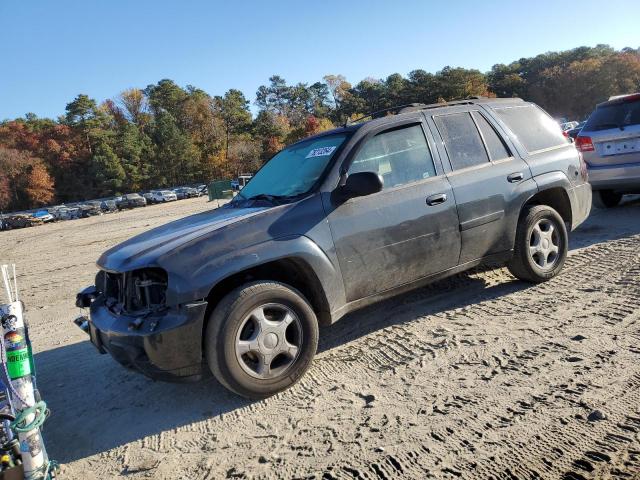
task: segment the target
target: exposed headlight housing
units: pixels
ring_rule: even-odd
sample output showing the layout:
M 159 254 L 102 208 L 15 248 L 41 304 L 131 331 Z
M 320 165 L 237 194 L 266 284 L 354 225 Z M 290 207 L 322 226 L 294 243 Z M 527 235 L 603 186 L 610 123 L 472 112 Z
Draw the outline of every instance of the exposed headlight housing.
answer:
M 167 273 L 161 268 L 146 268 L 123 273 L 115 273 L 100 271 L 96 277 L 96 289 L 106 297 L 105 304 L 116 313 L 123 313 L 131 315 L 143 315 L 163 309 L 166 305 L 166 293 L 168 282 Z

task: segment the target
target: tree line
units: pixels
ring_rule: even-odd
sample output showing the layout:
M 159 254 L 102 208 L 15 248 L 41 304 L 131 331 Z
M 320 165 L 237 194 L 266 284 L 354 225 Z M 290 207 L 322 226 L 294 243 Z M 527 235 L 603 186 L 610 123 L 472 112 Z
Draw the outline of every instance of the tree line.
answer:
M 435 103 L 477 96 L 520 97 L 537 103 L 553 115 L 576 119 L 585 119 L 597 104 L 612 95 L 640 91 L 640 49 L 627 48 L 616 50 L 606 45 L 551 52 L 505 64 L 495 64 L 489 72 L 447 66 L 435 73 L 414 69 L 406 77 L 396 72 L 384 79 L 366 78 L 353 85 L 342 75 L 326 75 L 320 82 L 289 84 L 277 74 L 257 90 L 254 101 L 257 111 L 255 117 L 251 114 L 250 102 L 240 90 L 231 89 L 221 96 L 213 96 L 194 86 L 181 87 L 171 80 L 164 79 L 143 89 L 131 88 L 101 103 L 82 93 L 66 105 L 65 114 L 56 119 L 40 118 L 30 112 L 23 117 L 0 122 L 0 210 L 13 210 L 30 208 L 51 203 L 88 199 L 135 191 L 203 182 L 218 178 L 231 178 L 243 172 L 252 172 L 287 144 L 330 128 L 366 113 L 409 103 Z

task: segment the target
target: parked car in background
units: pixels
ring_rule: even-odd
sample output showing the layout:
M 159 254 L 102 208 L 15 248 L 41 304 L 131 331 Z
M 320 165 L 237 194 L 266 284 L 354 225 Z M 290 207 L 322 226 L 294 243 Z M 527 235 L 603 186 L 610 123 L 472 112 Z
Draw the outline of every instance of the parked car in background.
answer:
M 238 176 L 237 180 L 232 180 L 231 183 L 232 190 L 239 191 L 246 185 L 253 176 L 252 174 L 243 174 Z
M 574 128 L 578 126 L 579 122 L 575 121 L 571 121 L 567 122 L 564 122 L 560 124 L 561 129 L 564 133 L 565 132 Z
M 144 192 L 139 194 L 146 200 L 147 204 L 151 204 L 155 203 L 155 201 L 153 197 L 153 192 Z
M 93 201 L 89 201 L 81 205 L 80 206 L 81 210 L 90 216 L 101 215 L 103 214 L 102 206 L 101 205 L 101 201 L 95 200 Z
M 168 190 L 160 190 L 151 192 L 152 198 L 154 203 L 163 203 L 177 200 L 177 196 L 175 192 Z
M 618 205 L 624 194 L 640 193 L 640 92 L 623 96 L 618 96 L 611 100 L 598 104 L 596 108 L 576 138 L 576 146 L 582 153 L 587 165 L 590 182 L 594 191 L 594 204 L 601 208 L 609 208 Z
M 130 194 L 123 195 L 120 199 L 116 201 L 116 205 L 119 210 L 143 207 L 147 205 L 146 199 L 137 193 L 132 193 Z
M 118 210 L 115 200 L 104 200 L 100 202 L 100 207 L 104 213 L 110 213 L 114 212 Z
M 196 189 L 189 187 L 181 187 L 173 190 L 173 191 L 176 195 L 177 199 L 180 200 L 188 198 L 193 198 L 198 196 L 198 193 Z
M 577 136 L 583 127 L 586 123 L 586 121 L 582 121 L 584 122 L 581 122 L 575 127 L 571 129 L 564 132 L 566 136 L 575 140 Z
M 30 227 L 43 224 L 43 220 L 27 214 L 12 214 L 14 215 L 5 216 L 3 221 L 5 225 L 5 229 L 14 229 Z
M 109 352 L 117 361 L 152 377 L 165 380 L 203 377 L 207 366 L 220 383 L 240 395 L 260 399 L 287 388 L 299 380 L 311 364 L 318 343 L 319 325 L 330 325 L 349 312 L 372 303 L 480 265 L 507 265 L 514 277 L 538 284 L 561 273 L 568 251 L 568 233 L 583 222 L 591 210 L 591 190 L 581 156 L 546 111 L 519 99 L 470 99 L 465 101 L 399 108 L 396 116 L 378 112 L 379 118 L 334 129 L 300 141 L 279 151 L 227 205 L 154 228 L 104 252 L 97 262 L 96 284 L 78 295 L 76 306 L 90 308 L 90 318 L 77 319 L 101 353 Z
M 46 223 L 50 222 L 55 221 L 55 219 L 53 215 L 47 210 L 42 209 L 44 210 L 39 210 L 34 213 L 33 215 L 34 217 L 39 219 L 43 222 Z
M 69 207 L 65 205 L 49 208 L 49 212 L 54 216 L 55 220 L 70 220 L 80 218 L 81 212 L 79 208 L 73 207 Z

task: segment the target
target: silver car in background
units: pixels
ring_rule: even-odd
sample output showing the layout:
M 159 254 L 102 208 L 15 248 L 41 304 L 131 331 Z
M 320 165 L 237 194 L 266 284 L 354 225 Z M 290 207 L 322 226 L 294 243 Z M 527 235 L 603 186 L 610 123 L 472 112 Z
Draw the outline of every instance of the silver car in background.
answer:
M 619 204 L 623 194 L 640 193 L 640 93 L 616 97 L 598 105 L 576 138 L 576 146 L 582 153 L 588 169 L 589 180 L 593 189 L 593 203 L 600 208 L 610 208 Z

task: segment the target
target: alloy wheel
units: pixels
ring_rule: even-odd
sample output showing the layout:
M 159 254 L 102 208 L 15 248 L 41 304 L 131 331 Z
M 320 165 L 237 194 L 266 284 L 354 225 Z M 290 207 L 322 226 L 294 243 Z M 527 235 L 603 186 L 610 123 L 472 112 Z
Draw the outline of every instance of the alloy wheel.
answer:
M 236 336 L 235 353 L 240 366 L 245 372 L 255 378 L 264 379 L 272 379 L 282 375 L 295 363 L 302 345 L 302 328 L 300 320 L 294 311 L 285 305 L 274 303 L 268 303 L 260 306 L 251 311 L 242 322 Z
M 547 218 L 541 218 L 534 226 L 531 232 L 529 246 L 529 254 L 534 263 L 542 270 L 552 270 L 560 257 L 560 235 L 553 221 Z

